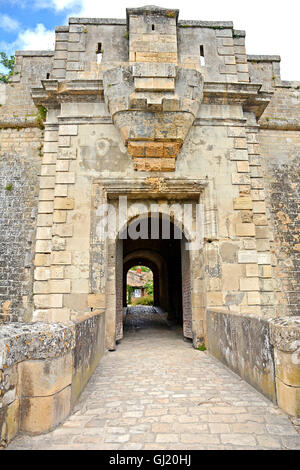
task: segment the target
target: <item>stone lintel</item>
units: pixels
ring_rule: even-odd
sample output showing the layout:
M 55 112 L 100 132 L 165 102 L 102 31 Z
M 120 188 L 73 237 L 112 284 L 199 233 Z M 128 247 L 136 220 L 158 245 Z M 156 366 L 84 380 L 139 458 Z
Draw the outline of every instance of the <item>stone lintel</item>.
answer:
M 142 193 L 148 198 L 155 198 L 168 197 L 184 199 L 199 199 L 200 195 L 208 183 L 206 179 L 193 179 L 158 177 L 148 177 L 150 178 L 132 179 L 127 179 L 126 181 L 118 179 L 103 179 L 95 180 L 93 184 L 98 184 L 103 187 L 109 199 L 114 199 L 120 196 L 126 196 L 129 198 L 140 198 Z

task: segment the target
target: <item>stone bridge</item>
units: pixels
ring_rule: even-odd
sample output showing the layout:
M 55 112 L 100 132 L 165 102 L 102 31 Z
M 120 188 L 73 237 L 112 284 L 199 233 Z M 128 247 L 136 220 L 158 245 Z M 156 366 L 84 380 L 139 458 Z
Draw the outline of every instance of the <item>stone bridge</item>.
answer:
M 51 397 L 22 398 L 23 432 L 9 445 L 7 449 L 117 449 L 121 450 L 158 449 L 300 449 L 299 420 L 289 418 L 282 410 L 217 360 L 207 351 L 193 349 L 191 341 L 184 341 L 179 327 L 168 321 L 167 314 L 153 307 L 130 307 L 124 325 L 124 338 L 114 352 L 106 352 L 81 396 L 69 414 L 68 399 L 73 393 L 73 385 L 66 385 L 71 379 L 71 369 L 67 375 L 69 353 L 65 350 L 65 360 L 55 359 L 35 362 L 36 371 L 30 368 L 34 361 L 24 361 L 22 368 L 24 382 L 22 388 L 27 393 L 41 394 L 36 373 L 44 374 L 48 381 L 48 386 L 63 387 L 61 393 L 53 388 Z M 66 406 L 65 413 L 70 416 L 51 432 L 36 437 L 26 433 L 26 423 L 49 426 L 45 421 L 50 402 L 54 398 L 56 420 L 61 421 L 63 416 L 58 414 Z M 76 358 L 80 342 L 78 330 L 75 336 L 75 346 L 61 327 L 60 340 L 55 345 L 45 344 L 44 354 L 53 355 L 49 348 L 70 348 L 74 347 Z M 35 402 L 44 400 L 44 404 L 39 403 L 38 415 L 34 415 Z M 59 360 L 59 371 L 51 366 Z M 31 407 L 30 417 L 26 418 L 26 410 Z M 78 384 L 78 378 L 73 376 L 73 383 Z

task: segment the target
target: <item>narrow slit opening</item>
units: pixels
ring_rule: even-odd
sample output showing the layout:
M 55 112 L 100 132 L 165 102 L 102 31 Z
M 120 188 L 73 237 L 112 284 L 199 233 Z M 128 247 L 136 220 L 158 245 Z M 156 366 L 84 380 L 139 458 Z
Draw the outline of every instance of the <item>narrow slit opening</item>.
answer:
M 97 58 L 97 64 L 100 64 L 102 60 L 103 51 L 102 48 L 102 43 L 98 43 L 97 46 L 96 54 Z
M 204 46 L 202 45 L 200 45 L 200 64 L 201 66 L 205 66 L 204 48 Z

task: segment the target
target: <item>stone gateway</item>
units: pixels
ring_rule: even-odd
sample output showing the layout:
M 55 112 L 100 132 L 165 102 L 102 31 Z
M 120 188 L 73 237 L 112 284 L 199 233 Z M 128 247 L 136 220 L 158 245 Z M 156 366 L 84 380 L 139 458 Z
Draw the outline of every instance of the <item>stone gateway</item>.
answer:
M 51 430 L 67 417 L 106 349 L 115 350 L 123 335 L 123 320 L 126 307 L 126 274 L 133 266 L 146 264 L 153 271 L 155 304 L 168 314 L 168 320 L 182 326 L 182 337 L 193 342 L 195 348 L 204 347 L 291 416 L 300 416 L 299 218 L 300 132 L 300 82 L 285 82 L 280 79 L 280 56 L 248 56 L 245 47 L 245 32 L 234 28 L 231 22 L 178 20 L 179 10 L 148 6 L 140 8 L 126 8 L 126 19 L 70 18 L 69 25 L 56 27 L 55 51 L 17 51 L 14 73 L 8 84 L 0 84 L 0 436 L 3 447 L 21 431 L 36 434 Z

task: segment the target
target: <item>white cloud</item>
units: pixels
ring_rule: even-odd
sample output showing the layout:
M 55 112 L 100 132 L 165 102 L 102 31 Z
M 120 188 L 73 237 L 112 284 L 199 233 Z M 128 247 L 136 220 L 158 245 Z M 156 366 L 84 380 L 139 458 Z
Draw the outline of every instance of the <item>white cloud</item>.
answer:
M 23 31 L 20 31 L 15 41 L 9 43 L 4 41 L 0 41 L 0 50 L 5 52 L 9 55 L 14 55 L 16 50 L 54 50 L 55 42 L 55 33 L 51 30 L 47 30 L 43 24 L 37 24 L 34 29 L 27 29 Z M 0 67 L 3 72 L 3 67 Z
M 0 28 L 8 32 L 13 32 L 19 29 L 20 25 L 20 23 L 16 20 L 5 14 L 0 14 Z
M 55 33 L 51 30 L 47 30 L 43 24 L 40 23 L 36 25 L 35 29 L 28 29 L 19 33 L 18 37 L 15 42 L 17 43 L 19 49 L 24 50 L 54 50 Z

